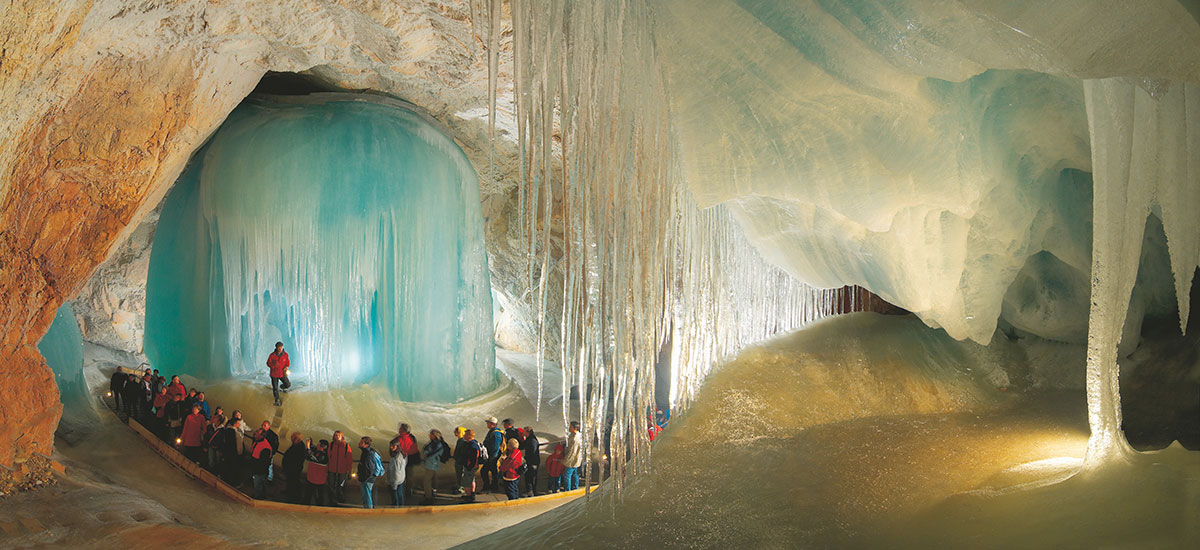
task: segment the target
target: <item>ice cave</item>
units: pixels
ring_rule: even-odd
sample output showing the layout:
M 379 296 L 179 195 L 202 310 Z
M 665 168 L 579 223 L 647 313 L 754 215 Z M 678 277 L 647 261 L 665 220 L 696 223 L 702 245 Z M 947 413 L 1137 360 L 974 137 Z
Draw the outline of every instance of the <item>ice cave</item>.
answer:
M 1195 548 L 1200 546 L 1200 336 L 1193 301 L 1200 289 L 1200 4 L 1194 0 L 708 0 L 162 1 L 14 2 L 0 9 L 0 505 L 0 548 L 375 548 L 398 544 L 435 548 Z M 477 432 L 488 458 L 457 427 Z

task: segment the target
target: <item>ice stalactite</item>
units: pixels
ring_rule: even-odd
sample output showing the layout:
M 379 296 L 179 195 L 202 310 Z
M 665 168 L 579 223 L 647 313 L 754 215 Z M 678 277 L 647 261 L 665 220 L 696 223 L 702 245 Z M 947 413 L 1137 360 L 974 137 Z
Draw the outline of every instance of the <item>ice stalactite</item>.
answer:
M 1156 208 L 1162 220 L 1175 279 L 1181 330 L 1186 330 L 1191 279 L 1200 261 L 1200 235 L 1192 218 L 1200 208 L 1200 86 L 1188 83 L 1111 78 L 1085 81 L 1085 96 L 1091 135 L 1094 186 L 1093 217 L 1092 293 L 1088 332 L 1087 369 L 1087 397 L 1091 435 L 1087 454 L 1090 467 L 1133 452 L 1123 436 L 1118 378 L 1117 347 L 1122 334 L 1131 293 L 1137 277 L 1146 217 Z
M 552 330 L 559 330 L 557 355 L 564 370 L 562 394 L 578 388 L 586 457 L 597 444 L 609 456 L 615 494 L 619 494 L 627 473 L 646 466 L 648 413 L 654 410 L 655 361 L 664 342 L 671 342 L 675 410 L 685 407 L 712 365 L 745 345 L 851 306 L 854 297 L 845 290 L 815 291 L 762 260 L 723 206 L 698 210 L 678 171 L 664 84 L 651 31 L 649 6 L 635 1 L 569 3 L 512 0 L 511 9 L 513 85 L 520 171 L 518 220 L 528 254 L 527 293 L 537 316 L 539 393 Z M 497 38 L 501 32 L 502 2 L 477 0 L 472 4 L 482 42 L 490 46 L 489 65 L 495 75 Z M 550 292 L 562 293 L 561 310 L 551 311 Z M 563 423 L 572 420 L 564 399 Z M 488 115 L 495 124 L 495 104 Z M 584 477 L 595 466 L 587 462 Z
M 166 373 L 190 373 L 213 381 L 231 376 L 265 378 L 265 359 L 278 339 L 290 350 L 294 378 L 316 389 L 368 383 L 384 386 L 401 399 L 413 401 L 453 401 L 486 392 L 496 384 L 491 323 L 492 307 L 476 174 L 463 152 L 441 131 L 400 102 L 372 96 L 322 93 L 301 99 L 255 99 L 240 106 L 195 158 L 165 202 L 153 249 L 147 291 L 147 356 Z

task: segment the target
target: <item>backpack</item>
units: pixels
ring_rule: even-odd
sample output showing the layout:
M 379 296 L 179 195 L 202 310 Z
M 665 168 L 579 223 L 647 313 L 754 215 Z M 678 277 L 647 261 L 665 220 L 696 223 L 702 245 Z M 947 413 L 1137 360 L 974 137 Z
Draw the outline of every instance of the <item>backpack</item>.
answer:
M 451 453 L 450 452 L 447 444 L 442 443 L 440 453 L 441 453 L 439 459 L 443 464 L 448 462 L 451 457 Z
M 383 476 L 385 474 L 385 470 L 378 452 L 374 452 L 373 448 L 370 452 L 371 459 L 370 463 L 372 468 L 372 475 L 375 477 Z

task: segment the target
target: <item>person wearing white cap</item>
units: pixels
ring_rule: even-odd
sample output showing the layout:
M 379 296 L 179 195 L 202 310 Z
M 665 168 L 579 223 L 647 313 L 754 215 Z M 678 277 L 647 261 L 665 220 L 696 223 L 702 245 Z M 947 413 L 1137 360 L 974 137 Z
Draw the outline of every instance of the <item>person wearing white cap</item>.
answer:
M 483 440 L 483 447 L 487 454 L 487 458 L 482 467 L 482 484 L 484 489 L 493 493 L 499 491 L 499 477 L 497 467 L 500 458 L 500 454 L 503 438 L 503 432 L 497 428 L 497 418 L 490 417 L 485 420 L 488 430 Z

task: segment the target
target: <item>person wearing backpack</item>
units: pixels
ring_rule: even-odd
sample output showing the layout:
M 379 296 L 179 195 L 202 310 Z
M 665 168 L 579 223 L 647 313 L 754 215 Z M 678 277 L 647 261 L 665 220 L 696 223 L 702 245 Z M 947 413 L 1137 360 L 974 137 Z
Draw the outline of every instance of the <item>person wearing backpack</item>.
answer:
M 398 439 L 393 439 L 389 444 L 389 462 L 386 482 L 393 495 L 393 505 L 398 507 L 405 505 L 405 489 L 404 484 L 407 479 L 406 470 L 407 462 L 407 458 L 400 447 Z
M 372 494 L 374 484 L 377 478 L 385 473 L 380 455 L 371 447 L 372 439 L 368 436 L 362 436 L 358 446 L 362 451 L 358 468 L 358 477 L 361 490 L 363 507 L 367 509 L 374 509 Z
M 421 504 L 426 505 L 433 505 L 434 486 L 437 474 L 442 464 L 448 460 L 449 449 L 439 430 L 434 429 L 429 431 L 429 442 L 423 447 L 424 460 L 423 464 L 424 470 L 424 481 L 425 497 Z
M 475 439 L 474 430 L 467 429 L 464 433 L 462 444 L 456 450 L 454 458 L 457 464 L 461 464 L 464 471 L 458 483 L 463 489 L 462 503 L 470 503 L 475 501 L 474 491 L 476 474 L 480 466 L 482 448 Z
M 499 463 L 499 473 L 503 483 L 504 491 L 509 501 L 520 498 L 519 489 L 519 481 L 524 470 L 524 462 L 519 443 L 516 438 L 507 440 L 506 451 L 503 458 Z
M 420 463 L 421 459 L 419 446 L 414 435 L 412 435 L 410 427 L 407 423 L 400 423 L 397 436 L 391 442 L 398 444 L 400 451 L 406 456 L 406 479 L 413 479 L 412 470 L 416 465 Z M 410 486 L 405 488 L 406 496 L 411 496 L 411 483 Z
M 504 434 L 497 426 L 497 420 L 494 416 L 485 420 L 488 430 L 484 438 L 482 447 L 486 455 L 483 459 L 482 480 L 482 490 L 494 492 L 499 492 L 499 477 L 497 471 L 498 462 L 501 458 L 501 452 L 504 441 Z

